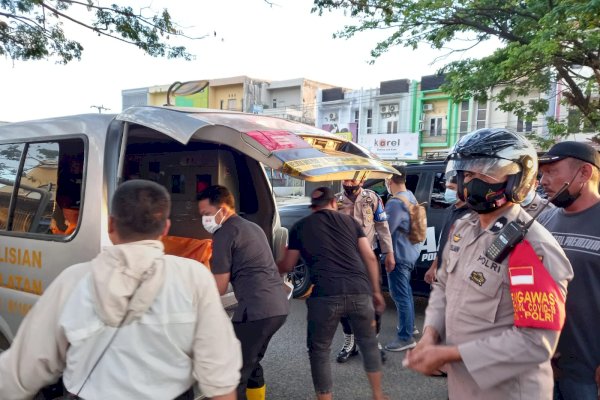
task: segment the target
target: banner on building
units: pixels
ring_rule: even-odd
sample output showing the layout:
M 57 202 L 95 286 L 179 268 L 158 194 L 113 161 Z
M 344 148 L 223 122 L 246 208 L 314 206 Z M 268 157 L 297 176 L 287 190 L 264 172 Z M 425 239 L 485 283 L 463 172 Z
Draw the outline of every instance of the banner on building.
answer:
M 365 147 L 373 153 L 383 159 L 387 159 L 391 160 L 396 159 L 417 159 L 418 157 L 419 134 L 415 133 L 408 133 L 404 134 L 379 134 L 365 135 L 366 137 Z

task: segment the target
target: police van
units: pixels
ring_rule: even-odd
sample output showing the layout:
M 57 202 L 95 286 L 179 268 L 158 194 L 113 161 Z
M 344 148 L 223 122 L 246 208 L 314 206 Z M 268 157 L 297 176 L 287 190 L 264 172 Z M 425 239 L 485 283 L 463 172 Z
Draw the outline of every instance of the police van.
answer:
M 208 263 L 211 248 L 210 235 L 203 229 L 195 197 L 209 185 L 220 184 L 229 188 L 235 196 L 237 213 L 263 228 L 277 258 L 287 241 L 287 230 L 281 227 L 273 192 L 265 171 L 265 166 L 308 181 L 352 179 L 367 173 L 378 178 L 390 177 L 394 170 L 382 162 L 361 156 L 361 149 L 339 137 L 309 126 L 266 116 L 221 111 L 154 107 L 133 107 L 117 115 L 92 114 L 0 125 L 0 351 L 8 347 L 25 315 L 56 276 L 67 266 L 92 259 L 110 242 L 107 232 L 109 200 L 120 182 L 137 178 L 153 180 L 166 187 L 172 198 L 170 235 L 163 239 L 167 253 L 190 257 Z

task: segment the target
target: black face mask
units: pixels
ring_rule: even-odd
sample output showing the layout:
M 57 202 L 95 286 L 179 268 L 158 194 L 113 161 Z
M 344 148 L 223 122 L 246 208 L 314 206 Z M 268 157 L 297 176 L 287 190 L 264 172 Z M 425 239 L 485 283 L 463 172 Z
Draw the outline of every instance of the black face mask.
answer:
M 580 197 L 583 184 L 582 185 L 576 194 L 571 194 L 568 187 L 564 190 L 555 198 L 551 200 L 551 203 L 560 208 L 566 208 L 570 206 Z M 568 186 L 570 186 L 579 172 L 578 169 Z
M 350 197 L 357 195 L 360 189 L 360 185 L 354 186 L 343 185 L 344 190 L 347 196 Z
M 487 183 L 482 180 L 475 178 L 464 185 L 464 197 L 468 207 L 480 214 L 486 214 L 494 211 L 506 203 L 505 190 L 506 186 L 506 182 L 504 182 L 493 184 Z

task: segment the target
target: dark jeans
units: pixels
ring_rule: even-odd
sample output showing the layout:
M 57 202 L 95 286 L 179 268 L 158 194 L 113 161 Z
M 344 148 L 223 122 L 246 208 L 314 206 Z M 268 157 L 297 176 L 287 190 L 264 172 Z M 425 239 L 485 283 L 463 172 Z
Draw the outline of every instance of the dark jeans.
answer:
M 348 295 L 313 297 L 307 298 L 307 341 L 313 382 L 316 392 L 322 394 L 331 392 L 333 387 L 330 360 L 331 345 L 338 323 L 342 317 L 347 317 L 354 333 L 356 341 L 363 356 L 363 361 L 366 372 L 377 372 L 381 370 L 381 358 L 377 343 L 374 316 L 374 310 L 372 296 L 368 294 Z
M 262 367 L 260 363 L 265 353 L 271 338 L 284 323 L 287 316 L 283 315 L 254 321 L 238 322 L 233 323 L 234 330 L 238 339 L 241 343 L 243 360 L 240 383 L 237 389 L 237 400 L 246 400 L 246 388 L 257 388 L 261 387 L 265 384 Z
M 349 335 L 353 334 L 352 328 L 350 324 L 349 319 L 346 317 L 342 317 L 340 321 L 342 326 L 343 333 Z M 381 326 L 381 314 L 375 313 L 376 328 L 376 332 L 377 336 L 380 332 Z
M 398 339 L 405 341 L 409 340 L 413 337 L 415 314 L 414 307 L 414 303 L 412 291 L 410 284 L 410 278 L 414 265 L 396 264 L 396 267 L 388 275 L 388 282 L 390 294 L 396 306 L 398 316 L 397 335 Z

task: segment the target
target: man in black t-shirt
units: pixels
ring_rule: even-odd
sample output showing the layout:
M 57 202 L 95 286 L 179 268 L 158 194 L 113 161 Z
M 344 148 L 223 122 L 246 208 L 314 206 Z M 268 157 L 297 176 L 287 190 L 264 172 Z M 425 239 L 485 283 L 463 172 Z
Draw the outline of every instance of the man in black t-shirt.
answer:
M 307 263 L 310 279 L 314 286 L 310 297 L 307 301 L 307 341 L 313 381 L 318 400 L 332 399 L 332 382 L 330 360 L 331 345 L 338 323 L 343 316 L 348 318 L 363 357 L 364 366 L 373 392 L 373 400 L 385 399 L 381 386 L 381 360 L 377 343 L 374 318 L 375 310 L 382 312 L 385 306 L 379 283 L 379 267 L 371 246 L 358 222 L 352 217 L 338 212 L 334 193 L 330 188 L 321 187 L 314 190 L 311 197 L 312 214 L 300 220 L 291 228 L 288 248 L 283 259 L 278 264 L 280 273 L 286 273 L 292 270 L 301 256 Z
M 248 391 L 252 399 L 265 398 L 265 387 L 262 368 L 260 364 L 271 338 L 284 323 L 289 310 L 289 306 L 282 279 L 279 275 L 268 241 L 264 232 L 259 226 L 238 216 L 235 212 L 235 200 L 229 190 L 222 186 L 216 185 L 208 188 L 199 195 L 199 206 L 203 227 L 213 235 L 213 249 L 210 263 L 220 294 L 224 295 L 230 282 L 232 284 L 238 305 L 232 319 L 235 333 L 241 343 L 243 360 L 240 384 L 237 391 L 237 399 L 245 400 Z
M 556 238 L 563 249 L 573 268 L 574 278 L 570 283 L 565 307 L 566 319 L 558 344 L 555 357 L 558 380 L 557 388 L 564 400 L 598 400 L 600 391 L 600 341 L 597 334 L 600 329 L 600 249 L 600 194 L 598 188 L 600 180 L 600 154 L 591 146 L 583 142 L 566 141 L 555 144 L 539 161 L 542 178 L 540 183 L 549 197 L 553 197 L 552 202 L 557 208 L 544 211 L 537 220 Z M 565 190 L 559 192 L 565 182 L 570 184 Z

